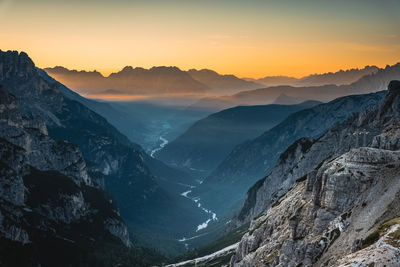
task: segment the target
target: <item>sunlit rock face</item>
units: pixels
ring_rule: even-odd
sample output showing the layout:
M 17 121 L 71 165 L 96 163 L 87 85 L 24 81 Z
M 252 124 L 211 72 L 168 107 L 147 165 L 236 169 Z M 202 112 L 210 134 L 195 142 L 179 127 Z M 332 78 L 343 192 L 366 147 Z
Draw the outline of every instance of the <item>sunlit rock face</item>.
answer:
M 293 144 L 281 157 L 272 173 L 258 187 L 245 213 L 253 219 L 248 233 L 243 238 L 231 262 L 232 266 L 255 266 L 262 264 L 269 266 L 296 266 L 301 263 L 305 266 L 321 265 L 334 266 L 337 260 L 352 252 L 365 248 L 368 235 L 381 224 L 400 215 L 400 211 L 396 208 L 399 203 L 400 185 L 398 177 L 400 160 L 399 133 L 400 87 L 398 81 L 390 82 L 388 93 L 383 104 L 375 109 L 354 116 L 342 124 L 336 125 L 315 141 L 302 139 Z M 341 260 L 342 265 L 366 255 L 361 252 Z M 368 250 L 381 250 L 386 239 Z M 396 250 L 384 255 L 397 255 Z M 377 262 L 382 259 L 375 253 Z M 382 231 L 381 236 L 391 233 Z M 395 232 L 397 228 L 385 229 Z M 397 256 L 389 260 L 394 263 Z
M 243 238 L 231 262 L 233 266 L 258 266 L 262 264 L 269 266 L 296 266 L 301 263 L 307 266 L 326 264 L 335 265 L 336 260 L 346 255 L 344 251 L 350 252 L 359 249 L 354 247 L 361 237 L 365 238 L 376 222 L 383 223 L 392 205 L 398 205 L 399 199 L 395 197 L 400 193 L 400 185 L 398 174 L 400 167 L 400 152 L 373 148 L 362 147 L 353 149 L 333 160 L 322 165 L 319 169 L 308 174 L 305 181 L 300 181 L 265 214 L 252 221 L 249 231 Z M 400 214 L 391 214 L 394 218 Z

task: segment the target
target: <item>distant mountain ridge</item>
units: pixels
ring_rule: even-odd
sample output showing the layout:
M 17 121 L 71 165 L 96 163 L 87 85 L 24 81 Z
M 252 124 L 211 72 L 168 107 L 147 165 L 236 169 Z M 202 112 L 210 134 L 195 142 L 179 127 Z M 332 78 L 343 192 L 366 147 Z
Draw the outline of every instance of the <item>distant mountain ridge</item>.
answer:
M 109 90 L 114 90 L 125 93 L 145 95 L 182 94 L 205 94 L 209 89 L 207 86 L 195 80 L 187 73 L 176 67 L 153 67 L 149 69 L 139 68 L 135 68 L 127 66 L 117 73 L 113 73 L 106 77 L 95 71 L 91 72 L 71 70 L 58 66 L 53 68 L 45 68 L 44 70 L 52 77 L 76 91 L 87 94 L 94 94 L 107 92 Z
M 314 74 L 300 78 L 296 78 L 284 76 L 273 76 L 260 79 L 241 79 L 233 75 L 222 75 L 212 70 L 207 69 L 182 71 L 178 68 L 173 66 L 169 67 L 163 66 L 147 69 L 139 67 L 126 66 L 119 72 L 112 73 L 108 76 L 103 76 L 99 71 L 84 71 L 70 70 L 61 66 L 44 69 L 49 75 L 76 91 L 86 94 L 124 94 L 153 95 L 168 95 L 181 94 L 202 95 L 206 94 L 221 95 L 227 95 L 249 90 L 253 90 L 259 88 L 284 85 L 298 87 L 303 87 L 333 85 L 339 86 L 353 83 L 364 76 L 376 73 L 380 69 L 375 66 L 367 66 L 361 69 L 340 70 L 334 73 Z
M 297 87 L 312 86 L 318 86 L 330 84 L 341 85 L 350 84 L 358 80 L 363 76 L 375 73 L 380 69 L 375 66 L 366 66 L 361 69 L 356 68 L 345 70 L 340 70 L 336 72 L 331 72 L 319 74 L 312 74 L 301 78 L 297 78 L 286 76 L 267 76 L 263 78 L 258 79 L 254 79 L 244 78 L 246 80 L 251 81 L 262 84 L 269 87 L 272 86 L 284 85 L 288 85 Z
M 301 97 L 293 97 L 289 96 L 284 93 L 283 93 L 277 97 L 273 103 L 273 104 L 290 105 L 291 105 L 303 102 L 305 101 L 305 99 Z
M 363 76 L 351 84 L 335 85 L 337 84 L 329 84 L 314 86 L 305 86 L 283 85 L 282 75 L 278 77 L 280 81 L 274 86 L 243 91 L 232 95 L 218 96 L 210 96 L 199 99 L 196 103 L 192 104 L 193 107 L 207 107 L 212 110 L 216 111 L 240 105 L 255 105 L 278 104 L 297 104 L 307 100 L 312 100 L 328 102 L 342 96 L 351 95 L 371 93 L 383 90 L 387 87 L 390 80 L 400 79 L 400 63 L 389 66 L 389 65 L 384 68 Z M 343 71 L 337 73 L 352 73 L 352 71 Z M 331 74 L 326 74 L 328 77 L 337 75 L 335 73 Z M 375 70 L 375 67 L 366 68 L 366 70 Z M 312 75 L 312 77 L 320 75 Z
M 70 70 L 64 67 L 56 66 L 57 67 L 44 69 L 49 75 L 76 91 L 86 94 L 113 94 L 111 93 L 124 94 L 155 95 L 194 94 L 200 95 L 210 93 L 219 95 L 236 93 L 241 91 L 259 88 L 263 88 L 263 85 L 247 81 L 240 79 L 233 75 L 220 75 L 214 71 L 205 69 L 199 70 L 192 69 L 188 71 L 183 71 L 176 67 L 169 67 L 163 66 L 147 69 L 139 67 L 126 66 L 119 72 L 112 73 L 108 76 L 104 76 L 100 73 L 96 71 L 84 71 Z
M 379 69 L 375 72 L 364 75 L 353 83 L 341 85 L 331 84 L 313 86 L 303 85 L 299 86 L 285 85 L 274 86 L 252 90 L 244 91 L 224 98 L 224 100 L 239 103 L 253 104 L 251 105 L 273 103 L 282 94 L 292 98 L 312 99 L 326 102 L 342 96 L 349 95 L 371 93 L 386 89 L 390 81 L 393 80 L 400 79 L 400 63 L 399 63 L 389 66 L 387 66 L 383 69 Z
M 195 69 L 190 69 L 188 72 L 193 78 L 206 85 L 214 91 L 220 94 L 229 94 L 236 93 L 240 91 L 250 90 L 252 89 L 261 88 L 264 86 L 261 84 L 250 81 L 247 81 L 239 78 L 234 75 L 222 75 L 212 70 L 206 69 L 197 70 Z

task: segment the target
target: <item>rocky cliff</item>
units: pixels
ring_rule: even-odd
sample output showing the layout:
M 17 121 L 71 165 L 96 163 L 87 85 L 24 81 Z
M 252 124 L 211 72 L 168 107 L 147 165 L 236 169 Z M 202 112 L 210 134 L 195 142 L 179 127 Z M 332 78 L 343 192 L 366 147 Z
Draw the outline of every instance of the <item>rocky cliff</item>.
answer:
M 290 188 L 292 184 L 317 166 L 325 160 L 341 154 L 354 147 L 371 146 L 394 150 L 398 146 L 396 134 L 394 128 L 397 124 L 396 117 L 399 115 L 393 103 L 397 97 L 396 90 L 396 82 L 393 81 L 389 86 L 389 90 L 384 103 L 379 109 L 368 110 L 355 115 L 344 122 L 340 124 L 336 124 L 323 135 L 314 141 L 307 139 L 300 139 L 287 149 L 280 157 L 275 167 L 271 173 L 254 187 L 250 191 L 249 196 L 246 200 L 244 209 L 242 209 L 239 215 L 240 224 L 246 223 L 251 219 L 255 217 L 267 208 L 278 198 Z M 395 136 L 394 140 L 390 140 L 391 136 Z M 256 204 L 262 203 L 262 206 Z
M 145 232 L 156 236 L 151 238 L 166 240 L 184 251 L 184 245 L 180 244 L 177 240 L 191 231 L 195 231 L 196 227 L 206 216 L 201 210 L 196 208 L 196 204 L 173 190 L 167 190 L 160 186 L 161 181 L 171 188 L 177 184 L 171 180 L 177 176 L 184 180 L 185 176 L 147 155 L 140 146 L 131 142 L 102 117 L 84 105 L 86 101 L 80 101 L 79 97 L 70 97 L 73 93 L 55 81 L 46 77 L 41 70 L 36 68 L 31 59 L 23 52 L 8 51 L 0 53 L 0 82 L 8 92 L 15 95 L 20 104 L 20 111 L 22 115 L 31 118 L 40 117 L 46 126 L 50 137 L 57 141 L 65 141 L 77 145 L 86 163 L 87 172 L 92 176 L 91 183 L 97 186 L 102 187 L 115 198 L 124 220 L 141 235 Z M 153 243 L 160 248 L 171 248 L 153 240 Z M 151 237 L 145 236 L 146 242 Z M 168 228 L 167 225 L 176 225 Z
M 49 136 L 45 123 L 39 118 L 27 118 L 21 115 L 17 98 L 6 91 L 0 88 L 0 195 L 0 234 L 1 240 L 17 241 L 23 244 L 28 244 L 32 250 L 45 248 L 55 241 L 61 248 L 72 242 L 77 250 L 84 240 L 91 239 L 87 248 L 105 242 L 127 246 L 131 245 L 126 225 L 120 217 L 118 210 L 104 192 L 95 187 L 91 177 L 88 173 L 86 164 L 78 147 L 63 141 L 56 142 Z M 51 264 L 51 257 L 45 258 L 38 255 L 31 262 Z M 85 231 L 90 225 L 91 231 Z M 71 256 L 66 252 L 66 257 Z
M 399 175 L 400 161 L 399 147 L 400 130 L 400 83 L 394 80 L 389 86 L 385 100 L 379 108 L 356 115 L 344 122 L 333 127 L 317 140 L 304 139 L 297 142 L 283 154 L 271 175 L 260 183 L 256 192 L 252 192 L 253 199 L 244 213 L 253 218 L 249 231 L 242 239 L 235 254 L 231 260 L 231 266 L 300 266 L 344 266 L 354 264 L 354 266 L 372 266 L 376 264 L 395 266 L 399 263 L 399 197 L 400 193 Z
M 345 121 L 355 113 L 363 111 L 377 106 L 385 96 L 385 92 L 382 91 L 377 93 L 342 97 L 325 104 L 320 105 L 294 113 L 279 124 L 256 138 L 243 143 L 235 147 L 232 151 L 212 173 L 206 178 L 201 186 L 193 192 L 201 197 L 205 205 L 220 214 L 226 212 L 228 204 L 231 206 L 236 202 L 244 198 L 247 191 L 252 185 L 271 171 L 277 162 L 280 155 L 294 142 L 301 137 L 319 138 L 322 134 L 336 123 Z M 226 186 L 229 186 L 230 190 L 226 190 Z

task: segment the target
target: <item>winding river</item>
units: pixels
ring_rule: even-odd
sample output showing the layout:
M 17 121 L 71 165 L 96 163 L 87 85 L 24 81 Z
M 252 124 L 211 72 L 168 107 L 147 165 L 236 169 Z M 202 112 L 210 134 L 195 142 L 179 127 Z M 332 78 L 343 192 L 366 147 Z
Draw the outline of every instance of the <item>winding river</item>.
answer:
M 201 199 L 198 197 L 190 197 L 189 195 L 192 191 L 193 190 L 189 190 L 184 192 L 183 193 L 182 191 L 181 196 L 185 197 L 191 200 L 196 203 L 197 207 L 201 209 L 204 212 L 209 215 L 209 217 L 206 221 L 202 223 L 197 226 L 196 232 L 198 232 L 208 227 L 209 223 L 213 221 L 218 221 L 218 217 L 217 216 L 214 212 L 203 207 L 201 203 L 200 202 Z M 161 136 L 160 135 L 159 139 L 162 143 L 158 147 L 154 149 L 150 152 L 150 156 L 154 158 L 155 153 L 159 151 L 165 147 L 169 142 L 168 140 Z M 184 242 L 190 240 L 200 237 L 206 234 L 207 233 L 204 233 L 199 235 L 191 237 L 188 238 L 184 237 L 181 239 L 179 239 L 180 242 Z M 184 185 L 187 186 L 191 189 L 195 188 L 197 186 L 189 185 Z M 199 184 L 200 183 L 202 182 L 198 180 Z
M 150 152 L 150 156 L 154 158 L 154 154 L 162 149 L 167 145 L 169 141 L 163 137 L 161 136 L 160 135 L 159 140 L 161 140 L 161 144 L 159 145 L 160 146 L 154 149 Z

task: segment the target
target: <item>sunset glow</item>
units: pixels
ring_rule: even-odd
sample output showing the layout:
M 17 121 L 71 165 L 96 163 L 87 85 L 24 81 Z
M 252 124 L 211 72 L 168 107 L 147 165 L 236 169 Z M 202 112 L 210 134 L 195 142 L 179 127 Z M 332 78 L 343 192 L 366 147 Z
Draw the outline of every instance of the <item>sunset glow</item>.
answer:
M 317 72 L 325 72 L 371 65 L 383 66 L 400 61 L 400 18 L 398 14 L 400 2 L 392 0 L 378 1 L 300 1 L 263 1 L 259 0 L 245 1 L 234 0 L 206 1 L 125 1 L 101 1 L 0 0 L 0 48 L 27 51 L 39 67 L 65 66 L 71 69 L 97 70 L 107 75 L 129 65 L 148 68 L 152 66 L 177 66 L 184 70 L 192 68 L 208 68 L 224 74 L 232 73 L 240 77 L 262 77 L 268 75 L 288 75 L 297 77 Z

